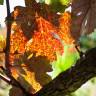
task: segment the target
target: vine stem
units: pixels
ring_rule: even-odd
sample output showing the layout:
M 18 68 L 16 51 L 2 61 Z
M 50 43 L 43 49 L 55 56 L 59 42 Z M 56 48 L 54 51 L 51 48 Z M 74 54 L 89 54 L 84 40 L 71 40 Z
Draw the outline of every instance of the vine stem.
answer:
M 5 55 L 5 66 L 8 73 L 8 77 L 11 73 L 10 70 L 9 66 L 10 67 L 9 61 L 9 57 L 10 47 L 10 41 L 11 27 L 11 22 L 9 20 L 11 17 L 10 11 L 10 7 L 9 0 L 6 0 L 6 4 L 7 12 L 7 19 L 8 19 L 6 23 L 7 29 L 7 33 L 6 42 Z
M 29 95 L 33 96 L 33 94 L 31 94 L 24 89 L 26 88 L 22 88 L 24 87 L 16 80 L 14 78 L 11 74 L 10 69 L 10 63 L 9 59 L 10 49 L 10 42 L 11 28 L 11 23 L 12 25 L 11 18 L 10 7 L 9 0 L 6 0 L 7 16 L 7 23 L 6 21 L 7 31 L 6 43 L 5 54 L 5 69 L 6 67 L 5 72 L 8 77 L 8 79 L 9 77 L 11 81 L 9 81 L 5 78 L 2 76 L 0 76 L 0 77 L 8 83 L 12 84 L 11 85 L 19 87 L 26 96 L 31 96 Z

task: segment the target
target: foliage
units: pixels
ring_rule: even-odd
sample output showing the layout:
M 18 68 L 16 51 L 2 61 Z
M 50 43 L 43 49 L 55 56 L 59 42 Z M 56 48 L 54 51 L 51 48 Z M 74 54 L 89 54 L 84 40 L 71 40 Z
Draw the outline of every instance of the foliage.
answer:
M 11 52 L 10 57 L 10 64 L 14 67 L 10 67 L 11 72 L 15 79 L 16 79 L 21 83 L 23 84 L 24 88 L 26 88 L 26 90 L 30 90 L 33 93 L 37 92 L 39 90 L 46 84 L 51 81 L 53 77 L 52 77 L 48 74 L 47 73 L 54 71 L 55 68 L 56 71 L 56 76 L 54 73 L 54 77 L 58 76 L 57 75 L 58 74 L 64 71 L 70 67 L 76 61 L 78 57 L 76 50 L 74 52 L 75 47 L 73 49 L 71 45 L 69 48 L 68 46 L 73 43 L 74 41 L 70 33 L 71 19 L 71 15 L 69 12 L 65 12 L 60 15 L 56 14 L 55 12 L 51 11 L 50 7 L 46 5 L 42 5 L 38 3 L 38 7 L 33 10 L 30 8 L 16 7 L 12 15 L 14 19 L 13 23 L 12 21 L 11 33 L 10 44 L 11 44 L 10 51 Z M 70 57 L 69 63 L 66 60 L 63 62 L 64 59 L 68 57 Z M 53 67 L 51 66 L 59 66 L 59 69 L 62 71 L 57 71 L 57 67 L 55 67 L 52 69 Z M 61 62 L 54 64 L 52 63 L 54 62 L 58 62 L 59 59 Z M 33 29 L 29 31 L 27 30 L 29 27 Z M 58 51 L 61 58 L 58 58 L 58 54 L 57 56 Z M 69 49 L 71 53 L 72 51 L 73 53 L 72 54 L 68 53 L 68 51 Z M 21 55 L 14 55 L 15 53 L 16 53 Z M 39 70 L 42 66 L 43 70 Z M 29 33 L 31 36 L 31 38 L 29 38 Z M 44 7 L 44 9 L 41 9 L 41 7 Z M 27 20 L 29 22 L 27 22 L 23 20 Z M 65 56 L 64 54 L 68 54 L 67 53 L 69 54 Z M 37 6 L 32 6 L 33 8 Z M 67 46 L 68 48 L 68 50 L 67 51 Z M 46 79 L 43 78 L 47 77 L 46 78 Z M 23 14 L 23 18 L 22 16 Z M 34 27 L 33 25 L 34 23 Z M 64 63 L 64 67 L 63 66 Z
M 8 96 L 10 88 L 11 88 L 11 86 L 7 84 L 7 83 L 0 79 L 0 96 Z M 5 47 L 6 43 L 5 45 L 5 39 L 2 34 L 1 36 L 0 34 L 0 49 L 1 53 L 2 51 Z M 4 54 L 2 52 L 0 55 L 0 66 L 2 66 L 4 62 Z M 0 68 L 0 74 L 4 74 L 1 70 Z M 1 32 L 3 32 L 2 29 Z
M 61 5 L 68 5 L 70 2 L 70 0 L 45 0 L 45 3 L 50 4 L 61 3 Z
M 51 72 L 52 78 L 56 78 L 54 77 L 59 76 L 57 75 L 64 71 L 68 69 L 72 66 L 74 66 L 74 65 L 79 58 L 79 54 L 76 50 L 74 45 L 64 45 L 64 52 L 61 56 L 57 51 L 57 60 L 52 63 L 53 71 Z
M 71 1 L 69 0 L 43 0 L 46 2 L 44 3 L 50 4 L 50 5 L 52 9 L 50 9 L 56 12 L 60 11 L 58 12 L 64 12 L 65 8 L 67 8 Z
M 96 47 L 96 30 L 93 30 L 95 31 L 88 35 L 85 35 L 81 36 L 80 41 L 82 50 L 84 51 L 92 48 Z
M 34 52 L 35 50 L 37 58 L 40 54 L 40 56 L 44 56 L 48 57 L 48 60 L 55 60 L 56 58 L 55 53 L 56 51 L 60 51 L 61 54 L 63 50 L 62 45 L 59 40 L 54 37 L 53 34 L 54 32 L 54 34 L 58 32 L 57 31 L 55 27 L 53 26 L 55 25 L 53 25 L 49 22 L 44 19 L 45 18 L 39 17 L 40 18 L 36 19 L 38 27 L 38 29 L 36 33 L 35 31 L 33 37 L 31 41 L 32 41 L 32 43 L 28 45 L 27 43 L 27 49 L 31 51 L 32 52 Z M 47 37 L 47 41 L 46 39 Z M 55 46 L 54 44 L 55 42 Z
M 93 22 L 94 16 L 94 11 L 93 6 L 89 8 L 90 4 L 94 4 L 93 3 L 89 3 L 89 0 L 86 1 L 74 0 L 71 2 L 71 0 L 42 0 L 38 3 L 34 0 L 32 1 L 32 5 L 30 6 L 29 7 L 31 1 L 25 0 L 25 2 L 29 4 L 28 5 L 27 7 L 16 7 L 12 13 L 11 12 L 11 17 L 13 21 L 11 26 L 10 43 L 10 50 L 9 57 L 10 68 L 9 66 L 12 75 L 16 80 L 22 84 L 25 89 L 32 93 L 36 93 L 38 91 L 46 84 L 61 73 L 62 72 L 66 70 L 75 64 L 78 59 L 80 58 L 78 53 L 76 49 L 75 48 L 75 44 L 72 43 L 77 42 L 79 41 L 77 41 L 80 37 L 82 32 L 82 34 L 93 32 L 92 31 L 96 25 L 95 24 L 95 19 Z M 82 46 L 85 45 L 88 47 L 89 47 L 88 43 L 87 46 L 86 42 L 90 40 L 89 38 L 94 35 L 91 35 L 87 37 L 85 36 L 81 37 L 80 41 Z M 71 5 L 69 4 L 72 3 L 72 13 L 68 12 L 65 12 L 65 9 Z M 0 42 L 1 46 L 5 48 L 5 43 L 4 39 L 3 41 L 1 40 L 2 42 Z M 16 91 L 14 87 L 12 88 L 14 89 L 9 92 Z M 87 27 L 91 22 L 92 26 Z M 86 25 L 85 23 L 87 19 L 88 23 Z M 91 41 L 90 46 L 94 44 Z M 90 8 L 91 12 L 89 14 L 89 10 Z M 0 3 L 3 4 L 3 0 Z M 92 17 L 90 17 L 90 14 L 92 14 Z M 87 5 L 88 6 L 84 6 L 84 4 Z M 0 39 L 2 39 L 2 37 L 0 37 Z M 82 7 L 83 4 L 84 7 Z M 60 12 L 59 13 L 59 14 L 56 13 Z M 80 2 L 80 7 L 79 5 Z
M 4 37 L 1 35 L 0 36 L 0 50 L 4 50 L 2 49 L 6 47 L 4 46 L 6 46 Z
M 0 5 L 3 5 L 4 1 L 5 0 L 0 0 Z

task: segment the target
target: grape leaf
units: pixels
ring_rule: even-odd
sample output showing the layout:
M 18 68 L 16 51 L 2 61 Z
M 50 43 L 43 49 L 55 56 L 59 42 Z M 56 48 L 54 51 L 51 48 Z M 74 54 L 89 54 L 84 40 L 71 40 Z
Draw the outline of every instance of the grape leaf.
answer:
M 4 1 L 5 0 L 0 0 L 0 5 L 3 5 Z
M 50 72 L 52 76 L 52 78 L 56 78 L 54 77 L 58 76 L 58 73 L 59 75 L 62 71 L 63 72 L 69 68 L 74 64 L 75 64 L 78 59 L 79 59 L 79 55 L 74 46 L 75 45 L 70 44 L 69 46 L 68 44 L 64 46 L 64 52 L 61 56 L 58 52 L 56 55 L 57 55 L 57 60 L 54 62 L 52 64 L 53 71 L 51 72 Z
M 96 28 L 96 18 L 95 20 L 96 16 L 96 0 L 73 0 L 72 5 L 72 27 L 71 32 L 72 30 L 72 35 L 77 41 L 79 39 L 80 35 L 85 34 L 87 34 L 93 32 L 94 28 Z
M 13 16 L 13 20 L 11 28 L 10 52 L 14 54 L 15 52 L 20 53 L 20 55 L 10 55 L 10 65 L 12 65 L 12 67 L 10 67 L 11 72 L 15 79 L 19 81 L 24 87 L 25 88 L 33 93 L 37 92 L 38 91 L 46 84 L 53 79 L 51 77 L 50 75 L 45 73 L 50 72 L 52 71 L 52 67 L 50 63 L 57 59 L 56 56 L 56 52 L 60 51 L 59 52 L 61 56 L 64 51 L 63 48 L 63 42 L 60 41 L 66 40 L 67 43 L 73 41 L 73 38 L 70 38 L 70 30 L 71 18 L 70 13 L 65 12 L 62 16 L 57 14 L 50 9 L 50 6 L 48 6 L 45 4 L 36 3 L 34 0 L 34 4 L 33 2 L 31 6 L 28 2 L 29 5 L 26 4 L 27 7 L 23 7 L 19 6 L 15 7 L 14 10 L 11 15 Z M 65 64 L 67 62 L 66 68 L 65 69 L 69 67 L 71 63 L 69 63 L 74 61 L 71 60 L 71 56 L 72 58 L 74 53 L 72 55 L 70 54 L 70 62 L 68 62 L 66 60 Z M 60 39 L 58 38 L 59 36 L 60 38 Z M 62 71 L 64 71 L 63 68 Z M 72 40 L 68 40 L 71 39 L 72 39 Z

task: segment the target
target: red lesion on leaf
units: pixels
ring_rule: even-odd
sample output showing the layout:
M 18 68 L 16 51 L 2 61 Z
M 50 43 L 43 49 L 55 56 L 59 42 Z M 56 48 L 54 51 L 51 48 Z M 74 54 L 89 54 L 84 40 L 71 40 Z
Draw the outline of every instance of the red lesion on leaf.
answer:
M 10 51 L 11 53 L 15 53 L 17 51 L 19 53 L 24 53 L 25 51 L 25 47 L 27 40 L 27 39 L 24 35 L 22 30 L 21 30 L 19 26 L 18 28 L 18 26 L 13 24 L 12 26 L 13 32 L 12 34 L 11 32 L 10 41 Z
M 58 33 L 61 39 L 64 40 L 64 43 L 69 44 L 71 44 L 75 41 L 71 35 L 71 28 L 70 30 L 71 26 L 71 14 L 68 12 L 64 12 L 59 19 L 59 24 L 60 22 L 59 28 L 59 32 Z
M 36 52 L 36 56 L 40 56 L 39 55 L 48 57 L 48 59 L 52 61 L 55 60 L 56 60 L 56 53 L 58 50 L 61 54 L 63 51 L 63 46 L 59 39 L 55 38 L 56 37 L 52 35 L 52 33 L 57 34 L 60 38 L 60 39 L 64 41 L 64 43 L 68 44 L 72 44 L 74 41 L 74 40 L 71 35 L 70 33 L 71 31 L 70 32 L 71 22 L 71 14 L 67 12 L 66 12 L 64 13 L 63 13 L 59 19 L 59 22 L 60 24 L 58 29 L 51 23 L 45 19 L 41 17 L 36 18 L 36 20 L 38 27 L 37 25 L 38 30 L 35 31 L 32 40 L 31 38 L 31 43 L 27 45 L 27 49 L 34 52 L 34 51 Z
M 60 51 L 58 52 L 62 53 L 63 47 L 63 46 L 59 40 L 55 38 L 54 37 L 52 34 L 52 32 L 57 33 L 57 31 L 55 27 L 53 26 L 55 25 L 53 25 L 49 22 L 43 18 L 42 17 L 38 17 L 37 19 L 36 17 L 36 21 L 38 26 L 37 25 L 38 29 L 38 30 L 34 32 L 34 33 L 31 44 L 29 44 L 27 45 L 27 49 L 31 51 L 32 52 L 33 51 L 34 52 L 35 51 L 36 52 L 36 56 L 40 56 L 39 55 L 48 57 L 49 60 L 55 60 L 56 58 L 56 51 Z

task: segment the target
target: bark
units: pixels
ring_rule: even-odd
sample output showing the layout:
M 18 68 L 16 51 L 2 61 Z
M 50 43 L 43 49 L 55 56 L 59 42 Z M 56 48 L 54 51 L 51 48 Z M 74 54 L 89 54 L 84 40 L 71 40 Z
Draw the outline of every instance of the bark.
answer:
M 10 63 L 9 65 L 9 59 L 10 45 L 10 40 L 11 28 L 11 24 L 10 20 L 11 20 L 10 7 L 9 0 L 6 0 L 7 14 L 7 18 L 6 19 L 7 23 L 6 21 L 7 31 L 6 44 L 6 48 L 4 49 L 5 53 L 5 66 L 8 73 L 8 77 L 10 75 L 10 71 L 9 67 Z
M 79 88 L 86 82 L 93 77 L 95 77 L 96 75 L 96 67 L 95 69 L 96 65 L 96 48 L 92 48 L 92 49 L 85 53 L 86 54 L 82 56 L 73 67 L 66 71 L 62 73 L 56 78 L 48 84 L 42 88 L 39 92 L 34 95 L 38 96 L 64 96 L 70 94 L 70 93 L 75 91 Z

